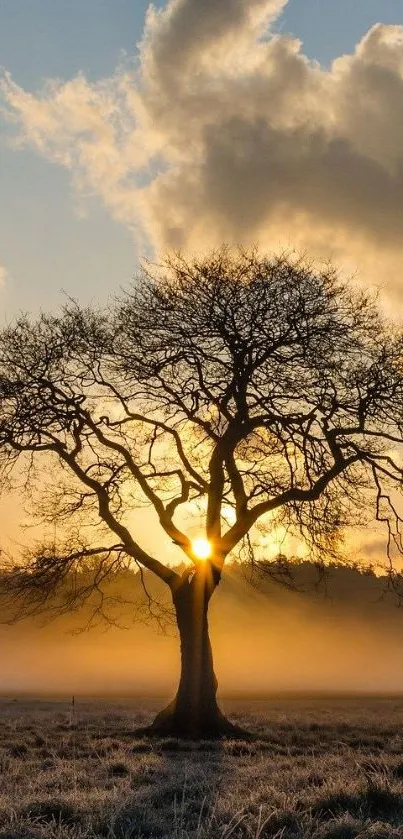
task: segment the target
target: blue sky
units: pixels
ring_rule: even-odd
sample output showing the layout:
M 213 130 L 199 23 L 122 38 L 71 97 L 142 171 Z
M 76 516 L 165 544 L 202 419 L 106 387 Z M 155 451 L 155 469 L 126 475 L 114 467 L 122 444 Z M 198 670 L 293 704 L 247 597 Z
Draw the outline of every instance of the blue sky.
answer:
M 61 291 L 84 300 L 104 300 L 109 291 L 113 292 L 126 283 L 136 269 L 138 254 L 131 234 L 125 227 L 114 220 L 96 196 L 87 201 L 87 214 L 85 218 L 78 217 L 69 173 L 44 159 L 32 150 L 15 151 L 6 147 L 11 130 L 5 125 L 5 139 L 1 148 L 0 173 L 1 194 L 0 221 L 0 262 L 7 270 L 9 278 L 2 292 L 2 309 L 8 319 L 19 309 L 53 308 L 61 299 Z M 1 64 L 25 90 L 37 90 L 46 78 L 71 79 L 81 70 L 91 82 L 112 75 L 124 54 L 134 55 L 136 44 L 141 37 L 147 0 L 0 0 L 0 48 Z M 289 32 L 302 39 L 306 55 L 327 65 L 336 57 L 353 50 L 355 44 L 374 23 L 403 24 L 403 0 L 290 0 L 276 27 L 282 33 Z

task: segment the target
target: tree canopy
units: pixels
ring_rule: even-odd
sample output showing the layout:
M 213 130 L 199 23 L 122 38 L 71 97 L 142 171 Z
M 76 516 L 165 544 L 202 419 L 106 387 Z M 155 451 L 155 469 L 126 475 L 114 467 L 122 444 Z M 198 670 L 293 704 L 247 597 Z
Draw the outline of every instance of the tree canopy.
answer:
M 32 581 L 36 573 L 56 578 L 88 556 L 105 557 L 104 569 L 128 556 L 170 584 L 174 571 L 142 548 L 127 524 L 127 513 L 139 502 L 153 505 L 165 534 L 181 547 L 188 560 L 196 562 L 190 538 L 175 520 L 182 505 L 200 501 L 205 509 L 205 532 L 219 570 L 228 554 L 247 537 L 255 523 L 265 516 L 299 532 L 318 557 L 334 547 L 342 528 L 375 499 L 375 516 L 386 522 L 393 547 L 400 549 L 398 505 L 392 492 L 403 484 L 398 449 L 402 442 L 403 405 L 402 332 L 383 320 L 371 295 L 354 290 L 329 267 L 319 270 L 304 261 L 281 257 L 263 257 L 254 252 L 233 252 L 225 248 L 202 259 L 170 258 L 161 266 L 146 265 L 130 290 L 105 313 L 68 305 L 59 316 L 43 315 L 35 321 L 23 316 L 0 336 L 0 439 L 3 473 L 8 481 L 17 462 L 25 476 L 27 486 L 45 480 L 41 464 L 52 469 L 52 491 L 43 508 L 46 519 L 63 521 L 66 549 L 61 557 L 52 556 L 52 546 L 30 560 Z M 92 522 L 101 539 L 86 545 L 84 533 Z

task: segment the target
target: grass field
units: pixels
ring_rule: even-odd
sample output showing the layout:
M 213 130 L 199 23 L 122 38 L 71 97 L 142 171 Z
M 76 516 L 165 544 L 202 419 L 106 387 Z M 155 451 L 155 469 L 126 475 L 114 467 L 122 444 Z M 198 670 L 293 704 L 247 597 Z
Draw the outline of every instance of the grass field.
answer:
M 227 702 L 225 707 L 232 719 L 254 731 L 253 741 L 228 741 L 221 743 L 192 743 L 170 740 L 150 742 L 135 736 L 134 728 L 147 722 L 161 702 L 119 702 L 77 701 L 74 710 L 64 702 L 4 701 L 0 701 L 0 839 L 30 839 L 100 837 L 107 839 L 169 839 L 223 839 L 241 837 L 257 839 L 337 839 L 403 837 L 403 700 L 275 700 L 260 702 Z

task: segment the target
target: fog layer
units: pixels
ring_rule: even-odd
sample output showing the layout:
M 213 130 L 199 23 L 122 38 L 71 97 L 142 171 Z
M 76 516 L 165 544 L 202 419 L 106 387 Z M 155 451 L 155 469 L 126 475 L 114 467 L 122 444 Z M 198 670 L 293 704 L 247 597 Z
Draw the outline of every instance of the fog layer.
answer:
M 403 692 L 402 656 L 403 650 L 403 613 L 390 596 L 382 597 L 384 583 L 372 576 L 339 569 L 334 572 L 327 593 L 310 586 L 311 569 L 305 565 L 299 570 L 297 584 L 306 590 L 288 591 L 265 578 L 257 588 L 248 584 L 241 569 L 232 568 L 222 582 L 211 604 L 211 633 L 220 692 L 225 696 L 258 696 L 283 691 L 324 692 Z M 162 635 L 153 624 L 132 621 L 132 610 L 125 606 L 121 616 L 128 629 L 98 628 L 72 635 L 71 630 L 85 623 L 85 615 L 66 616 L 44 626 L 42 621 L 30 619 L 13 626 L 0 626 L 1 648 L 0 693 L 5 694 L 105 694 L 150 696 L 173 694 L 179 671 L 179 645 L 174 629 Z

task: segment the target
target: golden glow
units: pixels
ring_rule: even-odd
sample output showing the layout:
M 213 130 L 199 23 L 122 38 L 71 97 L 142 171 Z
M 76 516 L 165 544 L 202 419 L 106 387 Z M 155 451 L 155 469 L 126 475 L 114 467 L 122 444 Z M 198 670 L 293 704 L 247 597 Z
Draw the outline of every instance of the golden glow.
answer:
M 307 559 L 309 554 L 308 545 L 296 534 L 294 534 L 281 525 L 277 524 L 269 528 L 266 532 L 260 532 L 255 540 L 256 547 L 262 557 L 271 561 L 282 554 L 290 558 L 292 557 L 301 560 Z
M 193 554 L 200 560 L 206 560 L 210 557 L 212 552 L 212 548 L 210 542 L 204 538 L 197 538 L 192 541 L 191 545 Z

